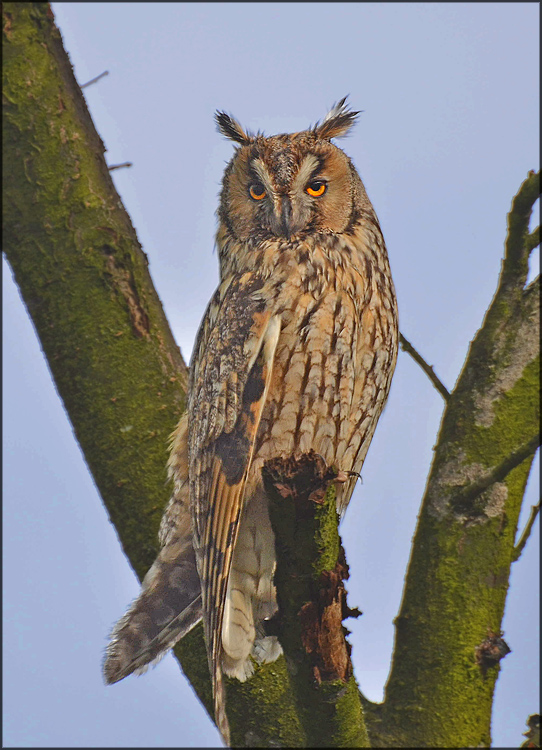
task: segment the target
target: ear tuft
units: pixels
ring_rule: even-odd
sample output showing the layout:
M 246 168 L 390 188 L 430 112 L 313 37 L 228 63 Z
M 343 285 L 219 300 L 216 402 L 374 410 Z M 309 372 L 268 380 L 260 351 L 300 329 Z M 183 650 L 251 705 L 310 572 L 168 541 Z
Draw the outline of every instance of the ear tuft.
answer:
M 345 136 L 354 124 L 360 112 L 351 110 L 346 102 L 347 96 L 333 106 L 321 123 L 316 123 L 312 130 L 318 138 L 328 140 L 332 138 Z
M 253 141 L 253 136 L 249 133 L 244 131 L 240 124 L 231 116 L 224 112 L 220 111 L 216 111 L 215 116 L 219 132 L 227 138 L 243 145 L 247 145 Z

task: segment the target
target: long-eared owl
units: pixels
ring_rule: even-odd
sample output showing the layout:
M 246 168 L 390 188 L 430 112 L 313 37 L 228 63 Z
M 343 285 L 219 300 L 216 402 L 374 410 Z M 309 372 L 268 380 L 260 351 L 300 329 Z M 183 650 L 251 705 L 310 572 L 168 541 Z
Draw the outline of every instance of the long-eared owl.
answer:
M 202 618 L 214 693 L 216 723 L 227 743 L 228 735 L 222 674 L 245 680 L 253 673 L 253 661 L 273 661 L 282 652 L 275 636 L 266 636 L 261 623 L 277 611 L 274 585 L 275 545 L 260 473 L 265 460 L 314 450 L 328 464 L 352 475 L 337 491 L 338 512 L 344 514 L 388 394 L 397 356 L 398 331 L 396 299 L 386 249 L 378 220 L 353 163 L 330 139 L 346 135 L 359 113 L 349 110 L 343 99 L 317 124 L 305 131 L 268 137 L 247 132 L 225 112 L 216 113 L 219 132 L 239 145 L 225 171 L 218 213 L 219 284 L 201 323 L 191 361 L 188 410 L 173 433 L 169 469 L 175 487 L 160 528 L 161 552 L 142 583 L 142 592 L 114 629 L 103 669 L 107 682 L 115 682 L 161 656 Z

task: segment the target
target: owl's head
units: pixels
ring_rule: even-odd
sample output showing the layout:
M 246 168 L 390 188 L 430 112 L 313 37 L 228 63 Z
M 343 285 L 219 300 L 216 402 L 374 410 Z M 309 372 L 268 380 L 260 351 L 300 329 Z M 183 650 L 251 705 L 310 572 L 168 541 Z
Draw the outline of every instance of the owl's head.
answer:
M 218 214 L 223 230 L 236 239 L 245 242 L 257 242 L 267 239 L 305 237 L 311 232 L 341 233 L 353 229 L 359 218 L 365 205 L 370 206 L 361 181 L 351 161 L 342 150 L 332 143 L 331 139 L 343 136 L 350 130 L 359 112 L 350 110 L 345 98 L 336 104 L 321 122 L 305 131 L 266 137 L 259 133 L 254 135 L 244 130 L 236 120 L 224 112 L 216 112 L 217 127 L 222 134 L 240 145 L 225 171 Z

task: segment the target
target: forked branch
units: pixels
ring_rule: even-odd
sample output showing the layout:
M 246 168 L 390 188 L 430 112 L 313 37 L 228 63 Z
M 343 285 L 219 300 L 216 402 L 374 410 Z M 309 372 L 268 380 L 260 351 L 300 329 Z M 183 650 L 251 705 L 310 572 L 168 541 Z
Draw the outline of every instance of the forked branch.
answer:
M 469 509 L 477 498 L 486 490 L 496 483 L 504 480 L 511 471 L 522 463 L 527 459 L 533 456 L 540 445 L 541 439 L 540 433 L 534 436 L 534 437 L 508 456 L 495 467 L 477 481 L 469 485 L 462 491 L 455 493 L 453 499 L 453 505 L 456 510 L 463 509 Z
M 508 229 L 505 244 L 505 250 L 503 266 L 501 277 L 501 285 L 512 285 L 523 288 L 527 280 L 529 255 L 539 242 L 539 229 L 529 233 L 529 223 L 534 205 L 540 194 L 540 174 L 531 170 L 519 190 L 512 203 L 507 222 Z
M 531 233 L 527 235 L 526 242 L 526 249 L 530 252 L 540 245 L 540 228 L 538 225 Z

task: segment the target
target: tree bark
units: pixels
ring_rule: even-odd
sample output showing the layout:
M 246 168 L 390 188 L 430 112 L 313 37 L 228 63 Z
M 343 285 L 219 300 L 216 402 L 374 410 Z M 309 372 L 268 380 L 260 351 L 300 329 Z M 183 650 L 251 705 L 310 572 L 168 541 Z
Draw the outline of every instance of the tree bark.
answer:
M 528 230 L 530 214 L 539 193 L 539 176 L 531 172 L 514 200 L 509 217 L 509 229 L 497 292 L 471 345 L 464 367 L 445 409 L 411 553 L 400 611 L 395 621 L 396 633 L 392 667 L 385 691 L 384 703 L 377 711 L 380 724 L 371 736 L 375 745 L 391 746 L 477 747 L 490 745 L 491 709 L 500 660 L 483 659 L 487 639 L 498 649 L 519 515 L 531 464 L 539 441 L 539 279 L 525 288 L 532 238 Z
M 361 700 L 350 657 L 351 648 L 346 639 L 347 632 L 342 623 L 345 618 L 360 612 L 348 610 L 344 582 L 348 577 L 348 567 L 338 531 L 335 483 L 344 479 L 318 455 L 312 452 L 286 459 L 278 458 L 267 462 L 262 472 L 264 484 L 269 499 L 270 515 L 276 542 L 277 567 L 274 578 L 277 591 L 278 613 L 271 623 L 282 645 L 295 693 L 301 721 L 309 747 L 369 747 Z
M 158 550 L 157 530 L 169 493 L 165 470 L 167 440 L 186 404 L 187 369 L 172 335 L 148 271 L 148 262 L 113 184 L 104 157 L 104 145 L 95 130 L 47 3 L 4 3 L 4 248 L 75 434 L 125 552 L 141 580 Z M 333 742 L 337 747 L 366 744 L 360 701 L 365 705 L 368 735 L 373 746 L 489 746 L 491 706 L 499 658 L 505 651 L 500 632 L 519 513 L 538 428 L 538 284 L 524 288 L 529 252 L 539 243 L 538 234 L 528 232 L 528 218 L 537 195 L 538 177 L 530 174 L 513 203 L 499 288 L 470 350 L 458 383 L 447 401 L 410 559 L 401 610 L 396 620 L 396 644 L 384 704 L 374 705 L 360 696 L 346 662 L 341 686 L 333 677 Z M 322 666 L 302 626 L 305 650 L 284 645 L 290 663 L 311 657 L 312 678 L 305 673 L 305 687 L 287 670 L 285 657 L 256 669 L 256 675 L 245 684 L 228 679 L 228 713 L 234 746 L 314 746 L 315 730 L 307 718 L 326 692 L 315 689 Z M 202 626 L 197 627 L 174 650 L 207 711 L 212 705 Z M 311 532 L 319 547 L 317 558 L 334 559 L 319 572 L 335 570 L 338 558 L 336 519 L 333 513 L 323 524 L 335 529 L 323 544 L 320 523 Z M 307 602 L 297 602 L 286 616 L 292 624 Z M 345 646 L 341 618 L 334 617 L 334 634 Z M 305 561 L 309 578 L 315 558 L 310 553 Z M 290 570 L 278 588 L 291 586 Z M 338 705 L 346 694 L 348 711 Z
M 40 340 L 51 373 L 86 460 L 128 557 L 141 578 L 157 553 L 157 531 L 168 492 L 164 464 L 167 439 L 184 408 L 188 372 L 173 338 L 148 271 L 148 263 L 111 179 L 104 157 L 105 147 L 96 132 L 47 4 L 4 4 L 4 113 L 3 117 L 4 201 L 3 247 Z

